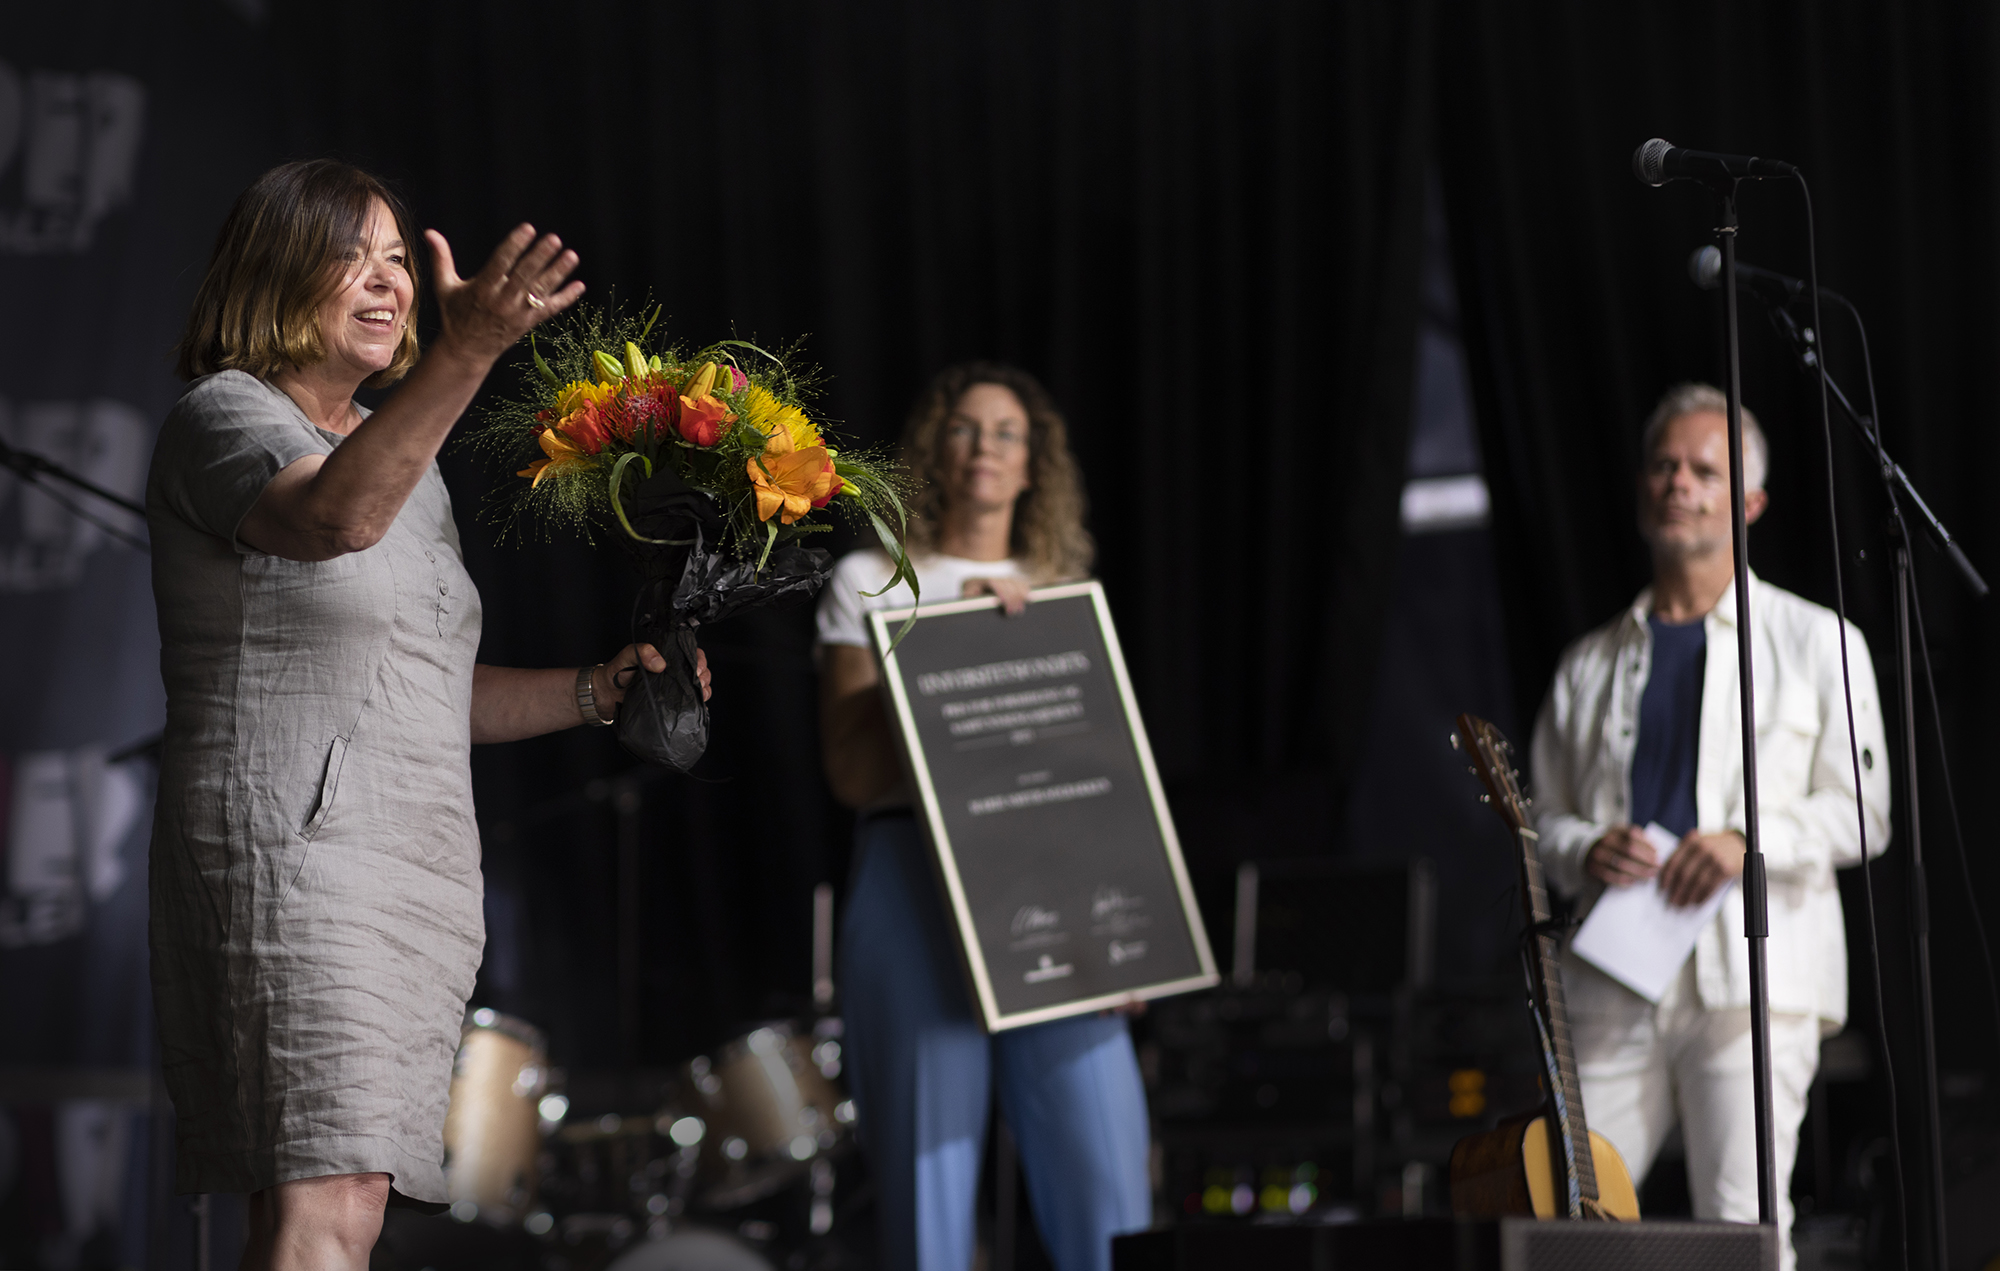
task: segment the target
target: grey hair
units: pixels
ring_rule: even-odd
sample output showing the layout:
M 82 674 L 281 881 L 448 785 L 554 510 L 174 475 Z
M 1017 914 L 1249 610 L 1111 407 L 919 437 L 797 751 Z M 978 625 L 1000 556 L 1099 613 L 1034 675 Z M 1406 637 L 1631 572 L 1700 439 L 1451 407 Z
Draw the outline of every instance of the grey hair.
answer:
M 1650 460 L 1666 425 L 1676 418 L 1697 413 L 1727 414 L 1727 399 L 1722 391 L 1707 383 L 1687 382 L 1671 388 L 1659 401 L 1646 421 L 1641 446 L 1642 463 Z M 1744 406 L 1741 411 L 1743 430 L 1743 463 L 1746 491 L 1762 490 L 1768 469 L 1768 442 L 1751 408 Z

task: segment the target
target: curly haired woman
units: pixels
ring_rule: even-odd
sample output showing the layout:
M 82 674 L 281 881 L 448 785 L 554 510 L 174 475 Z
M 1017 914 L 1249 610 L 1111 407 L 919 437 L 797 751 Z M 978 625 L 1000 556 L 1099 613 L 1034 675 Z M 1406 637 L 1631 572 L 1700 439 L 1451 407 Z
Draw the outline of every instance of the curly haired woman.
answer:
M 1125 1019 L 1115 1014 L 1074 1017 L 988 1036 L 969 1001 L 879 690 L 880 670 L 863 625 L 866 610 L 909 605 L 907 586 L 868 598 L 893 576 L 886 554 L 862 550 L 842 559 L 823 593 L 819 614 L 824 762 L 835 797 L 858 811 L 856 868 L 841 933 L 840 968 L 853 1084 L 878 1190 L 884 1268 L 965 1271 L 974 1255 L 974 1203 L 993 1089 L 1018 1141 L 1036 1222 L 1060 1271 L 1108 1271 L 1112 1235 L 1149 1226 L 1148 1131 L 1144 1093 Z M 1068 447 L 1065 423 L 1041 385 L 1023 370 L 973 362 L 942 371 L 916 405 L 902 439 L 902 461 L 922 484 L 909 543 L 925 600 L 994 594 L 1009 614 L 1025 608 L 1030 587 L 1084 577 L 1093 557 L 1080 475 Z

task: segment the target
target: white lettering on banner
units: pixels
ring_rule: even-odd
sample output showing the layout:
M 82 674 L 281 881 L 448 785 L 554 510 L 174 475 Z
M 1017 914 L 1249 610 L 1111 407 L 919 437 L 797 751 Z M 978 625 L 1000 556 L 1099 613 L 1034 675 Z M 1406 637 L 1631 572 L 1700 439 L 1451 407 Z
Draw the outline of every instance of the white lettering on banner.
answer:
M 152 437 L 144 417 L 134 407 L 112 400 L 27 403 L 12 407 L 0 398 L 0 434 L 10 445 L 42 456 L 103 487 L 136 500 L 142 496 Z M 0 594 L 37 592 L 73 587 L 82 581 L 86 560 L 98 547 L 117 543 L 99 526 L 81 518 L 45 490 L 0 473 Z M 135 535 L 144 535 L 143 520 L 96 497 L 59 485 L 50 485 L 65 499 L 86 508 L 94 516 Z
M 1088 670 L 1091 664 L 1087 656 L 1079 650 L 1054 655 L 1013 660 L 939 672 L 927 672 L 917 676 L 917 687 L 926 697 L 948 692 L 983 689 L 1079 674 Z
M 82 73 L 34 70 L 24 77 L 6 62 L 0 62 L 0 177 L 5 177 L 18 162 L 21 172 L 21 206 L 0 207 L 0 251 L 27 255 L 87 252 L 98 225 L 111 210 L 130 200 L 144 131 L 147 95 L 143 84 L 128 75 L 105 71 Z
M 1103 795 L 1110 792 L 1112 784 L 1108 778 L 1101 777 L 1059 785 L 1033 787 L 1011 793 L 984 797 L 968 801 L 968 810 L 974 817 L 1023 808 L 1070 801 Z
M 957 701 L 944 704 L 939 711 L 945 720 L 959 720 L 967 716 L 985 714 L 997 711 L 1016 711 L 1059 702 L 1070 702 L 1079 700 L 1083 694 L 1080 686 L 1072 684 L 1059 687 L 1034 690 L 997 696 Z
M 118 890 L 129 874 L 119 851 L 146 808 L 146 792 L 132 766 L 108 764 L 103 746 L 75 750 L 31 752 L 0 758 L 8 771 L 10 797 L 0 854 L 5 860 L 4 892 L 0 894 L 0 948 L 47 944 L 82 933 L 88 902 L 100 904 Z
M 953 722 L 949 727 L 951 736 L 973 736 L 998 731 L 1010 731 L 1017 728 L 1031 728 L 1081 718 L 1085 713 L 1083 705 L 1071 703 L 1029 710 L 974 717 Z

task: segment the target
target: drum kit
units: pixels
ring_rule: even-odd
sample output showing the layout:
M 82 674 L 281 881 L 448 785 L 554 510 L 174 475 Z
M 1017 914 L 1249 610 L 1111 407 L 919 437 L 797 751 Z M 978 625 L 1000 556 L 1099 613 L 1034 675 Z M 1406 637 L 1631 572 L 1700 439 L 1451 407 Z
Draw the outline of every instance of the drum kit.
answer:
M 772 1265 L 753 1244 L 721 1228 L 774 1235 L 774 1223 L 737 1220 L 748 1206 L 796 1189 L 806 1193 L 806 1235 L 826 1238 L 834 1227 L 835 1164 L 851 1147 L 856 1110 L 841 1088 L 841 1023 L 837 1017 L 771 1022 L 679 1066 L 660 1106 L 637 1115 L 573 1117 L 541 1032 L 525 1022 L 483 1007 L 467 1013 L 453 1072 L 445 1131 L 445 1173 L 453 1218 L 524 1233 L 547 1243 L 608 1254 L 608 1271 L 769 1271 Z
M 825 883 L 814 889 L 812 1015 L 770 1022 L 678 1066 L 666 1082 L 648 1086 L 653 1106 L 636 1113 L 573 1110 L 563 1072 L 551 1066 L 545 1035 L 526 1021 L 483 1007 L 467 1011 L 452 1074 L 444 1137 L 446 1186 L 462 1249 L 430 1252 L 453 1227 L 422 1223 L 423 1253 L 412 1229 L 410 1267 L 496 1266 L 500 1239 L 513 1251 L 514 1265 L 571 1271 L 774 1271 L 769 1255 L 787 1251 L 786 1266 L 827 1270 L 853 1264 L 845 1243 L 834 1231 L 836 1169 L 853 1149 L 855 1106 L 842 1089 L 842 1022 L 833 1012 L 833 887 Z

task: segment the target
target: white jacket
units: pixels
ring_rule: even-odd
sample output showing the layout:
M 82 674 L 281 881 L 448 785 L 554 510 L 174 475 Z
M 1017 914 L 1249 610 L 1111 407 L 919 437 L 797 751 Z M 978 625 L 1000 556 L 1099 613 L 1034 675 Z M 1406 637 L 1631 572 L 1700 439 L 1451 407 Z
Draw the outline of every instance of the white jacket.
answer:
M 1816 1014 L 1829 1031 L 1845 1021 L 1847 1004 L 1845 926 L 1833 870 L 1861 862 L 1860 838 L 1842 684 L 1839 625 L 1833 612 L 1760 580 L 1750 577 L 1761 840 L 1769 882 L 1769 982 L 1771 1010 Z M 1612 825 L 1626 820 L 1631 797 L 1630 775 L 1640 701 L 1650 673 L 1650 588 L 1627 611 L 1567 649 L 1537 720 L 1531 752 L 1531 791 L 1543 865 L 1551 885 L 1593 903 L 1603 886 L 1582 873 L 1586 850 Z M 1704 620 L 1707 642 L 1696 780 L 1696 813 L 1703 830 L 1744 829 L 1735 592 L 1733 586 Z M 1889 836 L 1890 763 L 1874 673 L 1864 638 L 1850 622 L 1847 643 L 1870 857 L 1884 850 Z M 1749 1006 L 1748 963 L 1740 891 L 1726 901 L 1695 947 L 1696 981 L 1707 1009 Z

